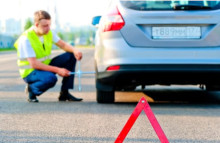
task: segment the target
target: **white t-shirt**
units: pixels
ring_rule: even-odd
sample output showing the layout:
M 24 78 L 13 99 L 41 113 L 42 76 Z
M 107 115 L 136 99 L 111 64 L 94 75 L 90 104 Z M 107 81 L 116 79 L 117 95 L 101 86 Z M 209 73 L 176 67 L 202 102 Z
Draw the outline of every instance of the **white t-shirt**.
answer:
M 36 55 L 32 47 L 31 46 L 30 42 L 27 37 L 23 36 L 22 37 L 19 41 L 18 48 L 20 55 L 21 60 L 23 58 L 37 57 L 36 56 Z M 60 39 L 57 34 L 53 31 L 52 30 L 53 40 L 52 38 L 53 43 L 57 43 Z M 43 45 L 44 40 L 42 35 L 40 38 L 39 36 L 39 38 Z

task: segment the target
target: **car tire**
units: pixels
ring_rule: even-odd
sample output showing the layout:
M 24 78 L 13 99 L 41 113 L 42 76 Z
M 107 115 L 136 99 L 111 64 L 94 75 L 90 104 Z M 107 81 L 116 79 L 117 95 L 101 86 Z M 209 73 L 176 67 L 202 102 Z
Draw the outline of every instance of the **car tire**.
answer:
M 114 93 L 114 91 L 102 91 L 97 89 L 97 93 L 96 91 L 97 97 L 97 102 L 100 103 L 114 103 L 115 98 Z
M 220 85 L 206 85 L 206 90 L 209 91 L 220 91 Z

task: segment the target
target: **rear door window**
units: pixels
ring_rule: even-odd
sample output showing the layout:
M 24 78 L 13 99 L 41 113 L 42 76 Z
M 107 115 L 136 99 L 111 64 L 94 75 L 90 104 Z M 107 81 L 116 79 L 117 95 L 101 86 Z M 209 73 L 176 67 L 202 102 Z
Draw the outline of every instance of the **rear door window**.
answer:
M 211 10 L 220 9 L 220 0 L 121 0 L 122 5 L 128 8 L 135 10 L 143 11 L 154 10 Z

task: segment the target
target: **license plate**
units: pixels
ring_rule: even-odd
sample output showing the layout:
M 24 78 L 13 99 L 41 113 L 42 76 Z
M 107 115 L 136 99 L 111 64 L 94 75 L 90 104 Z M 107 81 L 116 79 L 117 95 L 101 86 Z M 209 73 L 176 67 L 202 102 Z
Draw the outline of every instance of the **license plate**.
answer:
M 152 38 L 155 39 L 200 39 L 201 37 L 201 28 L 197 26 L 193 27 L 195 26 L 188 26 L 190 27 L 186 26 L 188 27 L 152 27 Z

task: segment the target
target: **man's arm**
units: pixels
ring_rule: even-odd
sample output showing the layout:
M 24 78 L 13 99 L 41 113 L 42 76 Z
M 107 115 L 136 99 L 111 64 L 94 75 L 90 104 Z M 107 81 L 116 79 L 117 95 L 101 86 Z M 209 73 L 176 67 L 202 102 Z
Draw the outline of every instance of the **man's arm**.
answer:
M 67 52 L 73 53 L 75 57 L 77 60 L 81 60 L 82 58 L 82 53 L 72 46 L 62 40 L 60 40 L 55 44 L 62 49 Z
M 49 65 L 44 64 L 39 61 L 34 57 L 30 58 L 27 58 L 29 62 L 31 67 L 38 70 L 48 71 L 58 74 L 60 76 L 65 77 L 69 76 L 70 71 L 66 70 L 68 69 L 62 68 L 61 68 Z

